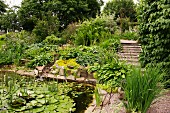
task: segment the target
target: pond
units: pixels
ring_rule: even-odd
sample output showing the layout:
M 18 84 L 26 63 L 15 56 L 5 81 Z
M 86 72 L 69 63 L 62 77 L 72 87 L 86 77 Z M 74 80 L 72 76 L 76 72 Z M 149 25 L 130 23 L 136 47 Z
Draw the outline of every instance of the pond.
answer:
M 20 76 L 14 73 L 4 72 L 0 72 L 0 99 L 1 97 L 0 104 L 0 113 L 13 112 L 36 113 L 57 113 L 55 112 L 62 113 L 84 113 L 84 112 L 88 106 L 92 101 L 93 94 L 94 90 L 94 87 L 83 84 L 71 83 L 67 83 L 63 82 L 63 83 L 52 80 L 44 80 L 38 79 L 31 77 Z

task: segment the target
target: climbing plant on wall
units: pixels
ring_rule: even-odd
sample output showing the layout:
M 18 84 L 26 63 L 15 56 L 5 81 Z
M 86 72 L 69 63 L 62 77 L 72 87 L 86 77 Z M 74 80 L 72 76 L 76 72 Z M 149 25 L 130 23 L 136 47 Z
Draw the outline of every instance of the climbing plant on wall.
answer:
M 143 51 L 141 55 L 141 59 L 143 66 L 147 66 L 145 65 L 150 64 L 154 65 L 154 64 L 162 66 L 166 71 L 168 73 L 166 77 L 164 78 L 167 80 L 169 80 L 169 84 L 167 81 L 167 86 L 170 87 L 170 64 L 170 18 L 170 1 L 168 0 L 141 0 L 140 4 L 138 8 L 138 15 L 139 13 L 138 19 L 140 24 L 139 27 L 140 40 L 142 47 Z

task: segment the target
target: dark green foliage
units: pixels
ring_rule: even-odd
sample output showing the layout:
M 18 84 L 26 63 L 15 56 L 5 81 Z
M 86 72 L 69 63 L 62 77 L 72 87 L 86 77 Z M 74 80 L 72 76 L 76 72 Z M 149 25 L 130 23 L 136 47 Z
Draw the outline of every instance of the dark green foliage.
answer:
M 117 52 L 119 47 L 120 47 L 120 40 L 114 40 L 116 39 L 120 39 L 122 38 L 118 35 L 115 34 L 111 36 L 113 37 L 109 39 L 104 41 L 99 44 L 100 46 L 101 47 L 107 50 L 112 50 L 116 52 Z
M 116 18 L 120 17 L 121 18 L 130 18 L 130 21 L 136 21 L 136 11 L 135 7 L 136 7 L 133 1 L 134 0 L 112 0 L 108 2 L 104 8 L 103 13 L 108 14 L 115 14 Z
M 37 42 L 41 42 L 48 36 L 53 35 L 51 34 L 58 35 L 59 23 L 57 16 L 51 16 L 51 12 L 49 12 L 47 16 L 47 17 L 42 20 L 37 21 L 36 25 L 32 32 L 37 36 Z
M 127 77 L 125 87 L 124 85 L 125 96 L 125 100 L 126 102 L 124 103 L 128 113 L 135 112 L 137 112 L 146 113 L 148 108 L 149 108 L 152 102 L 160 92 L 161 90 L 161 84 L 158 82 L 160 82 L 162 78 L 162 74 L 160 73 L 160 69 L 158 68 L 149 68 L 149 67 L 143 72 L 140 70 L 142 69 L 134 68 L 130 73 L 131 76 L 129 76 Z
M 79 27 L 80 26 L 79 23 L 72 23 L 68 25 L 66 29 L 65 29 L 61 32 L 60 37 L 66 41 L 68 43 L 72 44 L 73 43 L 71 39 L 71 35 L 74 34 Z
M 22 26 L 25 30 L 29 30 L 32 31 L 37 24 L 37 22 L 43 20 L 44 16 L 45 17 L 49 15 L 47 13 L 50 11 L 52 15 L 50 16 L 57 16 L 60 22 L 60 29 L 66 28 L 70 23 L 76 22 L 80 20 L 83 20 L 87 18 L 95 17 L 98 12 L 99 14 L 100 10 L 101 0 L 85 0 L 87 1 L 81 0 L 52 0 L 48 1 L 40 0 L 37 2 L 37 0 L 25 0 L 23 1 L 22 2 L 21 7 L 19 10 L 19 16 Z
M 142 47 L 143 51 L 141 55 L 141 59 L 143 66 L 146 66 L 148 64 L 157 65 L 161 65 L 166 71 L 167 69 L 167 76 L 170 76 L 169 72 L 170 72 L 170 28 L 170 15 L 169 17 L 170 12 L 170 8 L 168 0 L 153 1 L 147 0 L 142 0 L 140 3 L 139 8 L 138 6 L 139 19 L 140 27 L 139 25 L 140 42 L 142 45 Z M 165 77 L 168 79 L 169 79 L 169 77 Z
M 5 4 L 3 0 L 0 0 L 0 15 L 5 12 L 6 12 L 7 5 Z
M 4 14 L 0 16 L 0 29 L 6 30 L 7 32 L 7 30 L 12 32 L 13 31 L 14 32 L 16 30 L 20 30 L 21 29 L 18 21 L 18 17 L 16 13 L 16 10 L 10 9 L 9 8 L 6 12 L 5 14 L 4 12 Z
M 75 44 L 78 45 L 83 45 L 87 46 L 94 45 L 98 45 L 99 43 L 104 41 L 108 39 L 114 39 L 113 33 L 114 33 L 116 28 L 116 24 L 114 20 L 113 21 L 113 17 L 105 16 L 107 17 L 102 16 L 104 17 L 98 17 L 94 19 L 89 20 L 91 21 L 86 21 L 82 23 L 80 27 L 75 31 L 77 32 L 73 34 L 72 37 L 75 41 Z M 116 41 L 120 39 L 115 39 L 115 42 L 118 42 Z

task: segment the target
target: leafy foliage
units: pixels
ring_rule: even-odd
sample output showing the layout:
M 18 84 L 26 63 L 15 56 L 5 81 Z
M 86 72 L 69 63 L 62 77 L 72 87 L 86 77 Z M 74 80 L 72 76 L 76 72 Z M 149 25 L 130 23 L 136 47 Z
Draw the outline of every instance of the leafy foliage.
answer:
M 48 53 L 49 54 L 45 53 L 47 54 L 42 54 L 38 56 L 37 56 L 26 65 L 31 68 L 35 68 L 37 66 L 42 66 L 52 62 L 53 60 L 53 59 L 52 55 Z
M 1 59 L 0 57 L 0 62 L 1 66 L 3 63 L 3 65 L 7 64 L 11 64 L 13 63 L 18 64 L 20 59 L 22 58 L 22 54 L 23 54 L 25 49 L 27 48 L 29 44 L 33 43 L 35 41 L 31 38 L 33 37 L 27 32 L 23 31 L 19 33 L 14 33 L 12 32 L 6 35 L 5 41 L 5 45 L 4 46 L 0 51 L 1 51 L 0 53 Z
M 47 14 L 48 14 L 46 18 L 44 16 L 43 20 L 38 20 L 35 27 L 34 28 L 32 32 L 36 35 L 38 39 L 37 40 L 38 42 L 42 42 L 46 37 L 52 35 L 52 34 L 57 35 L 58 35 L 59 23 L 57 16 L 52 16 L 52 12 L 48 12 Z
M 84 111 L 91 101 L 94 88 L 90 86 L 82 85 L 84 84 L 68 83 L 59 83 L 55 81 L 44 81 L 42 82 L 32 78 L 25 77 L 21 77 L 13 73 L 6 73 L 4 74 L 0 73 L 0 85 L 1 83 L 0 90 L 0 98 L 1 96 L 0 105 L 0 111 L 3 112 L 22 112 L 26 113 L 33 112 L 37 113 L 40 112 L 44 113 L 49 112 L 57 112 L 64 113 L 77 112 L 79 113 Z
M 7 10 L 5 9 L 7 6 L 4 2 L 3 0 L 0 0 L 0 15 L 4 12 Z
M 160 91 L 161 91 L 161 87 L 159 82 L 160 82 L 162 78 L 162 74 L 161 74 L 159 69 L 155 68 L 148 68 L 143 72 L 141 72 L 141 69 L 135 68 L 130 72 L 130 75 L 132 76 L 128 76 L 126 80 L 126 83 L 124 87 L 125 95 L 125 100 L 128 101 L 124 103 L 127 110 L 127 112 L 137 112 L 146 113 L 148 108 L 149 108 L 152 102 Z
M 129 76 L 130 69 L 131 68 L 126 65 L 120 62 L 112 60 L 112 62 L 108 62 L 108 63 L 102 65 L 96 64 L 95 65 L 90 67 L 89 71 L 94 72 L 94 76 L 98 81 L 98 82 L 99 85 L 97 85 L 103 89 L 107 90 L 109 92 L 117 92 L 118 88 L 119 86 L 120 88 L 120 84 L 123 83 L 126 77 Z
M 77 30 L 75 34 L 72 35 L 72 38 L 75 39 L 75 44 L 78 45 L 86 45 L 84 46 L 96 45 L 101 42 L 107 39 L 112 38 L 113 38 L 113 33 L 115 32 L 116 24 L 113 19 L 113 17 L 106 17 L 102 16 L 104 17 L 98 17 L 94 19 L 92 19 L 89 21 L 84 21 L 81 25 Z M 115 41 L 117 40 L 119 39 L 115 39 Z
M 163 68 L 167 70 L 167 78 L 164 78 L 168 80 L 169 79 L 170 65 L 170 33 L 169 35 L 170 29 L 169 30 L 170 22 L 169 17 L 170 9 L 168 0 L 153 1 L 147 0 L 142 0 L 140 3 L 139 8 L 138 6 L 139 20 L 140 25 L 139 27 L 140 41 L 142 45 L 142 49 L 143 49 L 141 56 L 141 60 L 144 67 L 145 66 L 148 64 L 157 65 L 161 65 L 162 67 Z M 170 87 L 169 83 L 168 82 L 167 87 Z

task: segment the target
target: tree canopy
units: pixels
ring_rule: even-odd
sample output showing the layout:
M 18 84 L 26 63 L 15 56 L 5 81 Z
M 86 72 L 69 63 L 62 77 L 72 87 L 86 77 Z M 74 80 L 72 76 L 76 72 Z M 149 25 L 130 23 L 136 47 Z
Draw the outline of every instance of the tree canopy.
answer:
M 130 21 L 136 21 L 136 12 L 135 7 L 136 7 L 133 1 L 134 0 L 111 0 L 113 1 L 109 1 L 106 5 L 103 10 L 103 13 L 108 14 L 115 14 L 116 17 L 126 18 L 130 18 Z
M 6 11 L 7 6 L 4 2 L 3 0 L 0 0 L 0 14 L 1 14 Z
M 62 0 L 23 0 L 21 7 L 18 12 L 19 19 L 22 26 L 25 30 L 33 30 L 36 24 L 39 20 L 43 20 L 45 16 L 47 16 L 50 11 L 52 16 L 57 16 L 60 22 L 60 25 L 64 27 L 64 28 L 70 23 L 74 22 L 88 18 L 95 17 L 98 12 L 99 14 L 100 10 L 100 6 L 102 2 L 102 0 Z

